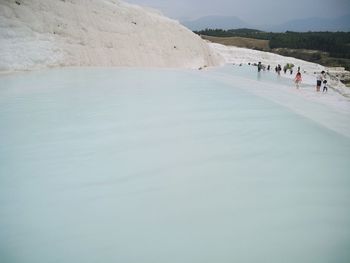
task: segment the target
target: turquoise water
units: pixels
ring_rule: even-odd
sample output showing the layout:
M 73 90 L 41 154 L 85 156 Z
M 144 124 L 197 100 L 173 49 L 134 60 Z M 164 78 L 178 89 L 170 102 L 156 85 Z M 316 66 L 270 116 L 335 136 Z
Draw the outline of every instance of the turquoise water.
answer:
M 62 69 L 0 77 L 0 262 L 66 262 L 260 262 L 350 262 L 350 139 L 263 97 L 244 91 L 233 73 L 230 84 L 214 78 L 216 73 L 166 70 L 116 69 Z M 251 85 L 261 85 L 263 80 L 257 81 L 255 72 L 244 71 L 244 76 L 252 79 Z M 227 74 L 226 67 L 221 72 Z

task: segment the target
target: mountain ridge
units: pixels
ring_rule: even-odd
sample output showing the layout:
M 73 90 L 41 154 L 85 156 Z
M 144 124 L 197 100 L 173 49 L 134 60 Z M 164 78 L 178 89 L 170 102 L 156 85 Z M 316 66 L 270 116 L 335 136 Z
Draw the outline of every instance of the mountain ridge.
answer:
M 182 21 L 182 24 L 192 30 L 203 30 L 207 28 L 215 29 L 217 28 L 226 30 L 230 29 L 249 28 L 254 28 L 259 30 L 275 32 L 296 31 L 300 32 L 317 31 L 341 31 L 350 32 L 350 13 L 336 18 L 328 18 L 314 17 L 299 19 L 294 19 L 280 24 L 270 25 L 257 25 L 248 23 L 236 16 L 219 16 L 215 15 L 211 16 L 205 16 L 194 20 L 188 21 Z

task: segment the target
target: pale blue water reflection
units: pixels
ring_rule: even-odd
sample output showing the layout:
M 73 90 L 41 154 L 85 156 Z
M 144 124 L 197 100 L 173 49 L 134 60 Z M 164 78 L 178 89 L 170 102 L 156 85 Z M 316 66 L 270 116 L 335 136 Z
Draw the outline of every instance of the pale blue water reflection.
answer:
M 238 84 L 226 85 L 219 80 L 203 78 L 204 73 L 187 71 L 126 69 L 64 69 L 0 77 L 0 262 L 66 262 L 252 262 L 349 262 L 350 256 L 350 139 L 345 137 L 266 99 L 256 96 L 241 89 Z

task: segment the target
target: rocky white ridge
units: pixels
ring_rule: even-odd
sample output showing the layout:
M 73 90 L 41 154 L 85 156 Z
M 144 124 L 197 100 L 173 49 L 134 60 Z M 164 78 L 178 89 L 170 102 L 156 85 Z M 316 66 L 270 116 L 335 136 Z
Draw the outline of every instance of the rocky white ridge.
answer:
M 175 21 L 162 16 L 159 12 L 115 0 L 1 0 L 0 5 L 0 71 L 27 70 L 49 67 L 68 66 L 114 66 L 194 68 L 219 65 L 223 61 L 201 38 Z

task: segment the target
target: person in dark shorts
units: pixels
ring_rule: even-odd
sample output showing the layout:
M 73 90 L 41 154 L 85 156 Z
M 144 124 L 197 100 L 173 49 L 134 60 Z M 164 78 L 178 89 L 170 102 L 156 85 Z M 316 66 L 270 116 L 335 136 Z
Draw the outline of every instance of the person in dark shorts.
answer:
M 320 90 L 321 85 L 324 78 L 325 71 L 321 71 L 321 73 L 317 75 L 317 80 L 316 91 L 319 92 Z

